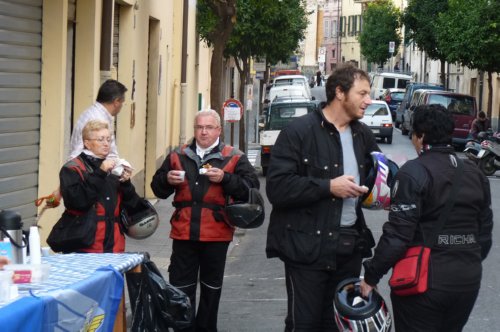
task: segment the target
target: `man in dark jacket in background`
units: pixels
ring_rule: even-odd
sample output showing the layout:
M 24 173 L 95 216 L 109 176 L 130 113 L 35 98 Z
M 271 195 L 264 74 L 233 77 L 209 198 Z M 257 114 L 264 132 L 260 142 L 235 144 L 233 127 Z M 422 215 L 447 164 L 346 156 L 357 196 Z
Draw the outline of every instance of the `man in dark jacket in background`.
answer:
M 417 107 L 414 113 L 412 142 L 419 157 L 404 164 L 397 174 L 391 192 L 391 208 L 389 214 L 389 220 L 383 227 L 383 234 L 379 241 L 373 259 L 364 262 L 365 275 L 360 287 L 366 297 L 383 277 L 404 255 L 408 247 L 419 245 L 434 231 L 435 225 L 444 209 L 454 181 L 459 177 L 462 181 L 456 194 L 454 204 L 443 226 L 437 235 L 437 243 L 432 247 L 429 265 L 429 280 L 428 289 L 425 293 L 409 296 L 400 296 L 390 293 L 395 320 L 396 331 L 407 332 L 415 331 L 438 332 L 443 331 L 460 332 L 467 321 L 479 291 L 482 272 L 481 262 L 487 255 L 491 246 L 493 220 L 489 182 L 472 161 L 463 160 L 463 172 L 456 175 L 457 159 L 452 143 L 454 124 L 452 115 L 439 105 L 424 105 Z
M 266 253 L 268 257 L 278 257 L 284 262 L 288 300 L 288 312 L 285 322 L 287 331 L 337 331 L 334 319 L 333 301 L 336 285 L 343 279 L 360 276 L 362 258 L 370 248 L 361 251 L 356 245 L 359 241 L 359 231 L 366 228 L 359 198 L 369 190 L 363 185 L 372 161 L 370 153 L 379 149 L 369 128 L 358 121 L 364 114 L 365 109 L 371 104 L 369 77 L 365 72 L 352 66 L 348 65 L 336 70 L 328 79 L 326 85 L 327 103 L 324 108 L 300 118 L 281 131 L 272 151 L 267 177 L 267 195 L 273 207 L 268 232 Z M 346 237 L 347 241 L 338 241 L 342 232 Z

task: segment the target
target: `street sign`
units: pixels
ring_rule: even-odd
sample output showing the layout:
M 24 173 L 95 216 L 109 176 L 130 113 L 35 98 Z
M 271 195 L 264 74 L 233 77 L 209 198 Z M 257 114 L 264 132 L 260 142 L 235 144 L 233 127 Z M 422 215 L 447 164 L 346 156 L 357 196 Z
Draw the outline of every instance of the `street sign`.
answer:
M 394 41 L 390 41 L 389 44 L 389 53 L 394 53 L 395 51 L 395 43 Z
M 259 62 L 255 61 L 257 62 L 253 62 L 253 70 L 257 72 L 265 72 L 266 70 L 266 63 L 264 62 Z
M 222 111 L 223 113 L 223 117 L 224 121 L 231 122 L 236 122 L 240 120 L 243 112 L 243 106 L 240 101 L 239 101 L 235 99 L 229 99 L 224 102 Z
M 318 63 L 325 63 L 326 61 L 326 47 L 319 47 L 318 52 Z

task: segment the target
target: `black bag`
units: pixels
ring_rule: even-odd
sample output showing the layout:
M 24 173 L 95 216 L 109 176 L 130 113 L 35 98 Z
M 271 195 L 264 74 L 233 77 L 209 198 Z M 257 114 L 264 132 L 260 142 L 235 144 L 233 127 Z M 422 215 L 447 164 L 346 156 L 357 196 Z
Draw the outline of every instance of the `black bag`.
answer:
M 339 255 L 351 255 L 354 251 L 357 241 L 358 243 L 359 234 L 356 229 L 352 228 L 345 227 L 341 227 L 339 231 L 339 236 L 337 249 L 336 253 Z
M 95 241 L 95 235 L 97 227 L 97 218 L 95 208 L 93 205 L 84 215 L 75 215 L 65 210 L 61 217 L 53 227 L 46 241 L 54 252 L 65 252 L 63 253 L 73 252 L 79 249 L 86 248 L 92 245 Z
M 141 264 L 142 273 L 131 273 L 127 274 L 127 284 L 132 311 L 132 321 L 131 332 L 159 332 L 168 331 L 169 327 L 181 329 L 191 326 L 193 314 L 191 304 L 188 296 L 184 293 L 164 280 L 155 263 L 149 260 L 149 255 L 146 253 L 145 261 Z

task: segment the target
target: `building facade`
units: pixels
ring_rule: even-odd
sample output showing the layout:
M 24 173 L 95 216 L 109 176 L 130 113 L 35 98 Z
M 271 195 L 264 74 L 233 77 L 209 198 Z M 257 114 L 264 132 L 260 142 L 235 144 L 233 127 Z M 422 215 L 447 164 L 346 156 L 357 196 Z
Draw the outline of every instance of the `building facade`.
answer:
M 154 197 L 149 187 L 152 175 L 170 150 L 192 136 L 192 122 L 196 111 L 210 104 L 210 67 L 211 51 L 199 42 L 196 31 L 196 1 L 130 0 L 8 0 L 0 2 L 0 207 L 20 212 L 25 229 L 36 222 L 40 211 L 34 205 L 35 198 L 51 194 L 59 185 L 58 173 L 68 156 L 71 131 L 80 114 L 95 101 L 98 89 L 103 81 L 109 78 L 117 79 L 127 87 L 126 101 L 115 123 L 117 145 L 120 157 L 129 161 L 134 167 L 133 182 L 139 194 L 148 198 Z M 39 219 L 44 239 L 62 211 L 62 207 L 47 210 Z

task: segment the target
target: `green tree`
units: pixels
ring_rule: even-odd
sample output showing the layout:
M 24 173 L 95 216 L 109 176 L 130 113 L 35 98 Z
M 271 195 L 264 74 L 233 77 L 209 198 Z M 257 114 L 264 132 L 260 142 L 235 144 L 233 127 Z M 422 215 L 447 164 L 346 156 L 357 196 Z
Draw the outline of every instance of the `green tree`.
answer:
M 226 57 L 233 57 L 240 77 L 239 99 L 243 102 L 245 85 L 250 83 L 250 58 L 265 58 L 269 63 L 273 64 L 279 61 L 287 61 L 292 54 L 298 49 L 299 41 L 304 38 L 308 23 L 304 0 L 237 0 L 237 6 L 238 10 L 237 21 L 224 53 Z M 240 122 L 239 139 L 240 149 L 244 150 L 245 144 L 245 126 L 243 118 Z
M 388 50 L 389 46 L 389 42 L 394 41 L 396 51 L 401 43 L 401 37 L 398 31 L 400 25 L 399 21 L 400 15 L 400 11 L 393 4 L 391 0 L 377 0 L 368 4 L 367 8 L 363 13 L 362 17 L 363 21 L 363 27 L 359 39 L 361 48 L 361 52 L 369 62 L 377 63 L 383 65 L 391 56 Z
M 487 109 L 488 117 L 491 118 L 493 89 L 492 82 L 492 72 L 500 72 L 500 1 L 481 0 L 477 0 L 473 2 L 466 0 L 449 0 L 449 9 L 439 16 L 436 33 L 439 48 L 447 55 L 447 61 L 452 62 L 458 62 L 470 68 L 488 72 L 488 92 Z
M 237 8 L 236 4 L 237 0 L 197 0 L 197 27 L 200 38 L 213 48 L 210 69 L 211 78 L 210 91 L 210 96 L 211 108 L 220 112 L 223 103 L 222 96 L 224 50 L 233 30 L 236 20 Z
M 448 8 L 448 0 L 409 0 L 408 5 L 405 10 L 403 16 L 403 23 L 405 26 L 405 31 L 407 34 L 404 39 L 415 42 L 420 50 L 424 51 L 429 58 L 441 61 L 441 84 L 445 85 L 445 63 L 446 55 L 438 47 L 436 38 L 437 22 L 440 13 L 446 12 Z

